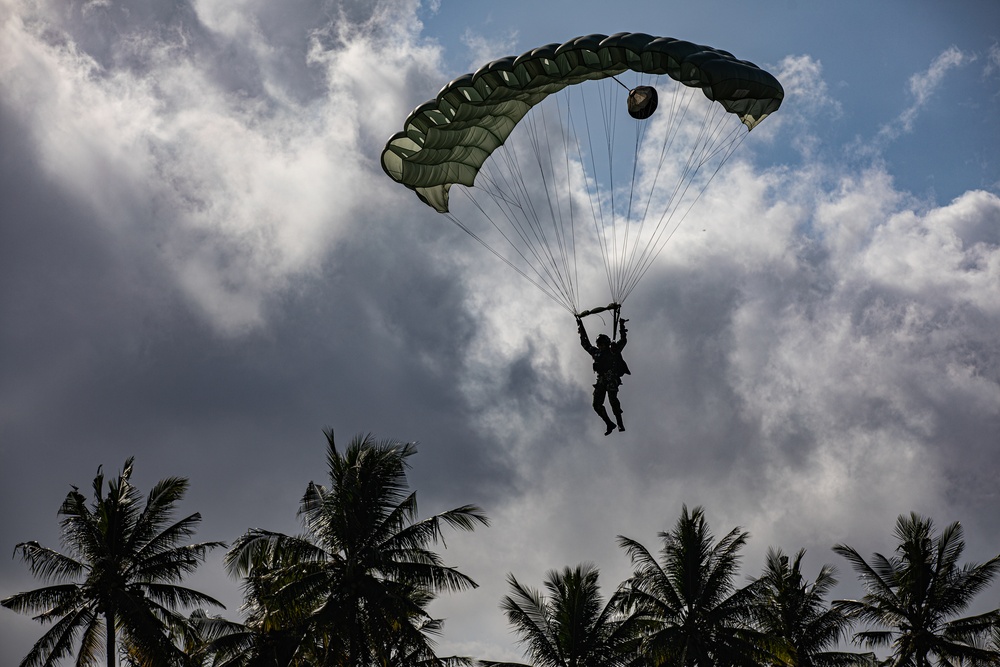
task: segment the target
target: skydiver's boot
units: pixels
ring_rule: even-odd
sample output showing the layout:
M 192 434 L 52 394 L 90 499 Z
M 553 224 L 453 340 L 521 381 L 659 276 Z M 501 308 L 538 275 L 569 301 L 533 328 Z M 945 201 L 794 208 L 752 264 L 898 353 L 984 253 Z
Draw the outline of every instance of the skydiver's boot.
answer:
M 625 428 L 623 424 L 623 417 L 622 415 L 623 411 L 617 408 L 614 412 L 617 424 L 617 427 L 620 432 L 624 432 Z
M 616 426 L 616 423 L 612 422 L 607 412 L 606 408 L 602 405 L 603 406 L 595 406 L 595 410 L 599 416 L 603 419 L 606 425 L 607 429 L 604 436 L 606 436 L 612 433 Z

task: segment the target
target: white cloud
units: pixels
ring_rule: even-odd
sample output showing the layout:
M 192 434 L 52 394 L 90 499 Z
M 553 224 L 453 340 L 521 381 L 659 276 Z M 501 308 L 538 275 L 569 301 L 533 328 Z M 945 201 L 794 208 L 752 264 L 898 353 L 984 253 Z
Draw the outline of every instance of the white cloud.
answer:
M 800 56 L 787 56 L 780 62 L 775 75 L 782 83 L 788 99 L 800 112 L 819 113 L 835 118 L 842 116 L 842 103 L 831 95 L 827 84 L 822 75 L 822 62 L 808 55 Z
M 379 13 L 380 28 L 390 39 L 341 23 L 332 42 L 322 30 L 313 35 L 309 63 L 326 71 L 327 95 L 301 103 L 288 96 L 272 67 L 261 70 L 267 96 L 250 96 L 230 89 L 212 75 L 208 62 L 186 41 L 161 41 L 144 34 L 123 35 L 117 48 L 144 54 L 142 70 L 100 64 L 77 48 L 72 34 L 59 30 L 44 8 L 21 3 L 11 21 L 5 21 L 0 85 L 26 126 L 31 128 L 38 156 L 57 186 L 70 191 L 125 242 L 158 247 L 162 260 L 173 270 L 178 285 L 221 333 L 235 333 L 266 324 L 266 302 L 285 289 L 290 278 L 315 271 L 332 246 L 355 223 L 359 207 L 369 203 L 372 182 L 381 184 L 381 172 L 370 155 L 405 109 L 405 81 L 436 69 L 437 48 L 417 43 L 411 8 L 392 6 L 396 14 Z M 255 28 L 253 16 L 201 2 L 202 16 L 218 35 L 247 47 L 266 67 L 268 54 L 277 47 Z
M 495 601 L 504 593 L 500 570 L 512 570 L 521 580 L 540 582 L 545 570 L 590 559 L 600 563 L 607 591 L 627 574 L 627 561 L 613 543 L 619 531 L 648 544 L 674 520 L 682 502 L 706 505 L 718 533 L 742 523 L 752 531 L 751 555 L 774 545 L 790 551 L 806 546 L 822 562 L 835 561 L 828 548 L 839 540 L 862 546 L 884 536 L 897 515 L 912 509 L 949 518 L 963 511 L 955 496 L 980 499 L 996 496 L 987 472 L 994 434 L 966 424 L 991 425 L 1000 413 L 1000 309 L 1000 236 L 1000 198 L 974 190 L 941 207 L 899 190 L 880 164 L 855 172 L 805 151 L 802 168 L 761 170 L 738 158 L 726 165 L 625 307 L 633 330 L 626 354 L 635 371 L 621 391 L 629 431 L 606 438 L 589 404 L 591 372 L 568 319 L 525 282 L 442 220 L 439 224 L 469 258 L 454 263 L 470 290 L 469 306 L 481 326 L 458 381 L 487 440 L 500 442 L 520 483 L 507 501 L 491 508 L 497 533 L 455 548 L 456 561 L 475 563 L 492 596 L 440 602 L 457 653 L 465 648 L 483 657 L 516 659 Z M 839 109 L 826 88 L 818 60 L 786 59 L 789 114 L 769 130 L 779 138 L 799 134 L 817 111 Z M 515 367 L 535 371 L 523 385 L 509 384 Z M 763 136 L 755 129 L 748 146 Z
M 501 36 L 494 35 L 488 36 L 467 29 L 462 36 L 462 42 L 467 48 L 469 52 L 468 65 L 469 71 L 474 72 L 484 64 L 493 60 L 510 55 L 517 55 L 516 48 L 518 37 L 517 32 L 513 31 Z
M 882 143 L 896 139 L 902 134 L 912 132 L 917 118 L 934 94 L 943 83 L 951 70 L 969 63 L 977 58 L 973 55 L 964 52 L 952 45 L 936 57 L 926 71 L 915 74 L 910 78 L 908 88 L 913 101 L 891 124 L 884 125 L 879 131 L 879 139 Z
M 775 74 L 785 90 L 785 96 L 780 111 L 763 124 L 757 133 L 774 135 L 778 133 L 791 137 L 793 147 L 805 157 L 814 157 L 820 147 L 820 140 L 815 127 L 815 123 L 837 121 L 843 114 L 842 103 L 832 95 L 824 78 L 821 61 L 808 55 L 784 57 L 775 70 Z M 786 130 L 790 126 L 797 129 L 793 131 Z
M 752 575 L 766 546 L 806 547 L 818 562 L 837 562 L 828 547 L 841 540 L 861 548 L 885 537 L 897 515 L 914 509 L 950 522 L 995 495 L 995 433 L 967 426 L 995 424 L 1000 411 L 1000 229 L 1000 197 L 973 190 L 942 207 L 917 201 L 894 188 L 892 178 L 878 167 L 857 176 L 839 175 L 833 167 L 760 172 L 737 160 L 715 183 L 627 306 L 634 321 L 627 356 L 636 371 L 621 390 L 629 431 L 604 438 L 589 405 L 589 369 L 567 317 L 531 317 L 547 308 L 528 285 L 499 286 L 500 275 L 479 264 L 469 281 L 486 272 L 480 315 L 492 324 L 480 331 L 482 352 L 463 375 L 469 395 L 478 396 L 482 426 L 504 444 L 523 482 L 507 502 L 491 509 L 497 532 L 452 549 L 455 560 L 475 564 L 492 597 L 439 602 L 456 649 L 473 647 L 481 657 L 516 659 L 495 603 L 504 592 L 498 567 L 539 583 L 546 569 L 595 559 L 608 591 L 627 574 L 628 563 L 613 541 L 622 531 L 648 545 L 675 520 L 681 503 L 706 505 L 718 534 L 740 523 L 752 531 L 745 575 Z M 562 393 L 563 403 L 548 399 L 518 403 L 504 391 L 503 371 L 525 355 L 535 360 L 542 387 L 532 398 Z M 545 437 L 558 423 L 559 435 Z
M 1000 71 L 1000 44 L 994 42 L 989 48 L 986 59 L 986 64 L 984 68 L 984 76 L 990 77 Z
M 591 363 L 576 341 L 574 320 L 470 239 L 383 176 L 376 160 L 383 141 L 398 128 L 410 107 L 437 91 L 442 80 L 439 47 L 421 39 L 415 2 L 378 3 L 363 17 L 300 33 L 301 69 L 315 75 L 322 92 L 309 96 L 282 78 L 284 50 L 254 17 L 269 2 L 199 2 L 195 6 L 216 48 L 194 46 L 192 33 L 171 41 L 133 34 L 127 48 L 144 66 L 131 68 L 87 53 L 35 3 L 19 3 L 0 29 L 0 81 L 4 105 L 18 116 L 53 187 L 72 192 L 125 254 L 154 255 L 164 264 L 148 273 L 171 280 L 220 332 L 233 334 L 268 324 L 273 296 L 301 288 L 340 242 L 386 253 L 379 268 L 413 265 L 455 288 L 463 312 L 395 314 L 394 305 L 440 298 L 414 274 L 352 276 L 308 302 L 351 301 L 347 289 L 369 293 L 362 323 L 337 329 L 352 334 L 351 351 L 322 357 L 341 361 L 311 377 L 314 349 L 285 349 L 323 336 L 289 330 L 257 378 L 241 364 L 236 390 L 217 417 L 200 414 L 179 427 L 159 388 L 139 387 L 150 421 L 128 414 L 130 434 L 169 424 L 254 468 L 243 441 L 277 430 L 247 394 L 287 389 L 275 412 L 304 403 L 306 419 L 378 419 L 423 432 L 479 435 L 449 446 L 450 460 L 424 447 L 417 466 L 438 467 L 442 480 L 465 465 L 464 457 L 495 456 L 500 478 L 461 480 L 493 489 L 492 528 L 449 541 L 445 559 L 479 581 L 483 588 L 435 602 L 434 613 L 448 618 L 440 651 L 494 659 L 520 658 L 498 606 L 506 571 L 537 585 L 547 569 L 594 559 L 608 592 L 627 574 L 628 562 L 613 541 L 622 532 L 652 547 L 684 503 L 704 505 L 717 535 L 742 524 L 753 532 L 744 574 L 754 574 L 766 546 L 805 547 L 821 562 L 836 561 L 827 548 L 836 541 L 883 546 L 895 516 L 910 509 L 996 528 L 996 429 L 1000 419 L 1000 202 L 995 194 L 970 190 L 947 204 L 913 200 L 880 165 L 857 172 L 821 160 L 815 121 L 837 119 L 842 107 L 825 84 L 820 60 L 805 55 L 784 59 L 779 75 L 789 94 L 781 111 L 748 136 L 746 148 L 761 140 L 798 141 L 803 165 L 762 170 L 737 157 L 729 162 L 625 306 L 632 321 L 626 357 L 634 370 L 622 389 L 628 432 L 607 437 L 590 407 Z M 85 395 L 93 366 L 58 363 L 29 371 L 46 382 L 31 395 L 18 385 L 14 405 L 33 408 L 3 413 L 26 431 L 51 420 L 54 390 Z M 951 53 L 913 81 L 911 123 L 963 56 Z M 415 358 L 461 398 L 415 393 L 400 370 Z M 237 84 L 218 75 L 209 59 L 238 46 L 253 55 Z M 504 37 L 492 41 L 468 35 L 474 63 L 512 51 Z M 468 327 L 460 354 L 428 344 L 457 323 Z M 206 497 L 231 491 L 225 474 Z M 231 349 L 204 351 L 215 366 Z M 183 375 L 166 377 L 190 395 Z M 65 484 L 63 472 L 45 474 L 50 483 Z M 453 499 L 447 486 L 425 491 Z M 440 401 L 456 409 L 441 420 Z M 228 517 L 227 531 L 246 530 Z M 107 7 L 90 3 L 95 18 Z M 232 472 L 228 462 L 208 469 Z

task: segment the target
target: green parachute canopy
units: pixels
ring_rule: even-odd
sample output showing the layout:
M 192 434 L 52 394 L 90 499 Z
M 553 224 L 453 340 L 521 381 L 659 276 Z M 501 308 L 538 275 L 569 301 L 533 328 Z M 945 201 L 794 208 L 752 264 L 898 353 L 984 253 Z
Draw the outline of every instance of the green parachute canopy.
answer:
M 403 130 L 390 138 L 381 155 L 382 168 L 392 179 L 415 191 L 422 201 L 442 213 L 450 214 L 449 191 L 454 184 L 466 186 L 472 199 L 483 189 L 492 198 L 495 211 L 491 215 L 480 202 L 474 207 L 496 227 L 504 218 L 518 217 L 511 232 L 502 234 L 511 245 L 528 244 L 510 256 L 496 251 L 467 220 L 452 220 L 567 308 L 578 311 L 573 261 L 578 235 L 564 211 L 581 208 L 572 201 L 553 204 L 553 196 L 566 197 L 565 192 L 549 193 L 544 205 L 522 200 L 535 181 L 581 183 L 596 189 L 591 193 L 592 209 L 608 208 L 593 214 L 596 233 L 608 240 L 609 226 L 623 225 L 636 231 L 623 230 L 622 249 L 600 241 L 608 274 L 628 276 L 622 285 L 612 287 L 612 296 L 619 304 L 672 232 L 669 227 L 679 203 L 668 203 L 661 215 L 642 213 L 654 223 L 641 234 L 631 193 L 627 210 L 608 202 L 620 186 L 595 174 L 601 169 L 622 174 L 617 157 L 597 158 L 593 140 L 578 135 L 577 125 L 591 125 L 590 114 L 608 116 L 603 134 L 612 142 L 618 122 L 590 98 L 579 97 L 582 110 L 572 111 L 568 102 L 529 130 L 540 172 L 519 186 L 510 179 L 524 178 L 516 157 L 505 157 L 506 171 L 484 178 L 481 172 L 515 132 L 533 109 L 555 93 L 605 79 L 625 86 L 618 77 L 634 73 L 640 82 L 660 89 L 660 109 L 648 120 L 632 121 L 639 126 L 633 160 L 638 166 L 647 143 L 645 123 L 653 123 L 660 114 L 687 115 L 691 101 L 679 102 L 664 111 L 664 86 L 703 91 L 705 97 L 750 130 L 780 107 L 784 89 L 771 74 L 727 52 L 681 40 L 638 33 L 621 33 L 610 36 L 595 34 L 532 49 L 520 55 L 498 59 L 445 85 L 435 98 L 417 107 L 404 122 Z M 694 167 L 684 167 L 685 179 L 694 177 L 703 162 L 720 155 L 723 162 L 743 136 L 717 133 L 706 119 L 703 133 L 719 143 L 701 146 L 702 139 L 694 139 Z M 642 195 L 648 203 L 662 207 L 664 189 L 677 192 L 677 185 L 660 185 L 659 190 Z M 663 151 L 674 152 L 676 130 L 669 122 Z M 640 166 L 633 167 L 632 190 L 643 181 Z M 562 129 L 551 130 L 552 117 L 561 117 Z M 571 164 L 580 166 L 583 176 L 573 177 Z M 564 151 L 570 156 L 553 158 L 552 151 Z M 519 257 L 527 262 L 528 268 L 518 268 Z M 570 166 L 556 167 L 560 159 Z

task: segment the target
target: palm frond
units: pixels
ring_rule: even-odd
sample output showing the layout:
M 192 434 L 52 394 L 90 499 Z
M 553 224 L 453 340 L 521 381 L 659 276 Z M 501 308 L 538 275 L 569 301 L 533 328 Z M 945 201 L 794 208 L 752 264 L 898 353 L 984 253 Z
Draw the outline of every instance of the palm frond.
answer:
M 22 659 L 21 667 L 32 667 L 55 664 L 63 657 L 70 654 L 77 635 L 87 631 L 88 626 L 96 621 L 96 614 L 91 608 L 81 608 L 72 613 L 65 616 L 56 623 L 34 644 L 28 654 Z
M 29 614 L 44 612 L 41 616 L 36 617 L 36 620 L 47 620 L 53 612 L 67 606 L 76 606 L 82 596 L 79 584 L 62 584 L 37 589 L 12 595 L 0 601 L 0 605 L 18 613 Z
M 20 552 L 22 561 L 28 564 L 32 576 L 47 581 L 62 581 L 79 577 L 85 572 L 86 566 L 78 560 L 41 545 L 36 540 L 15 545 L 15 554 Z
M 34 575 L 44 580 L 73 581 L 14 595 L 1 602 L 18 612 L 36 613 L 35 620 L 55 623 L 35 645 L 23 664 L 51 665 L 70 653 L 76 641 L 78 665 L 91 665 L 104 640 L 111 642 L 120 631 L 128 645 L 123 647 L 134 660 L 144 657 L 161 663 L 169 655 L 179 656 L 179 650 L 172 642 L 173 638 L 187 638 L 187 622 L 173 607 L 191 603 L 217 603 L 213 598 L 188 588 L 172 585 L 202 562 L 207 551 L 223 544 L 216 542 L 177 546 L 191 534 L 200 517 L 197 513 L 163 531 L 174 503 L 182 497 L 187 481 L 171 477 L 156 484 L 144 506 L 140 492 L 131 483 L 134 458 L 128 458 L 119 475 L 107 481 L 100 466 L 93 481 L 94 498 L 92 504 L 74 486 L 59 507 L 62 542 L 69 556 L 28 541 L 16 547 Z
M 263 565 L 273 567 L 279 567 L 286 563 L 309 562 L 321 562 L 328 559 L 328 553 L 304 537 L 292 536 L 261 529 L 251 529 L 237 539 L 223 558 L 223 564 L 229 576 L 245 576 L 251 572 L 254 567 Z

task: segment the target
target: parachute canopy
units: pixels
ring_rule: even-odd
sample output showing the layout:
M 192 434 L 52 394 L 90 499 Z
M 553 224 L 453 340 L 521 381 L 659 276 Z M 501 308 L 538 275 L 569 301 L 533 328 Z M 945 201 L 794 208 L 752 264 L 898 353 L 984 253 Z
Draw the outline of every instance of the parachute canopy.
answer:
M 685 41 L 639 33 L 621 33 L 610 36 L 595 34 L 532 49 L 517 57 L 511 56 L 492 61 L 475 72 L 461 76 L 445 86 L 435 98 L 417 107 L 404 122 L 404 129 L 389 140 L 382 154 L 383 168 L 391 178 L 415 190 L 424 201 L 442 213 L 448 210 L 448 189 L 454 183 L 473 187 L 479 168 L 495 149 L 502 145 L 521 118 L 545 97 L 570 85 L 614 76 L 627 70 L 668 76 L 686 86 L 700 88 L 709 99 L 718 102 L 751 129 L 780 106 L 784 90 L 774 77 L 750 62 L 738 60 L 730 53 Z
M 617 194 L 619 185 L 598 175 L 597 171 L 628 173 L 613 156 L 596 159 L 593 139 L 581 138 L 575 126 L 585 117 L 588 128 L 599 104 L 581 97 L 576 112 L 568 103 L 528 130 L 539 173 L 518 186 L 515 181 L 525 178 L 516 155 L 503 157 L 496 173 L 485 176 L 480 172 L 502 158 L 492 158 L 535 107 L 554 94 L 587 82 L 610 80 L 624 87 L 621 109 L 627 106 L 637 125 L 652 123 L 664 110 L 664 85 L 704 92 L 704 96 L 750 130 L 780 107 L 784 89 L 771 74 L 727 52 L 681 40 L 638 33 L 621 33 L 610 36 L 595 34 L 532 49 L 520 55 L 498 59 L 445 85 L 435 98 L 417 107 L 404 122 L 403 130 L 390 138 L 381 154 L 382 167 L 391 178 L 415 191 L 422 201 L 442 213 L 450 213 L 449 191 L 454 184 L 465 186 L 471 199 L 482 189 L 494 200 L 491 214 L 481 202 L 475 206 L 496 228 L 504 218 L 514 226 L 512 233 L 501 233 L 517 252 L 500 257 L 570 310 L 577 311 L 573 271 L 565 258 L 575 254 L 578 233 L 566 213 L 583 208 L 567 193 L 570 184 L 591 188 L 592 217 L 597 234 L 608 239 L 608 226 L 623 225 L 637 231 L 621 230 L 623 244 L 599 241 L 609 274 L 641 274 L 672 232 L 665 228 L 678 204 L 664 201 L 663 191 L 683 194 L 689 187 L 658 184 L 659 175 L 643 177 L 642 154 L 646 139 L 637 135 L 632 151 L 632 188 L 641 181 L 653 182 L 654 190 L 645 195 L 645 219 L 650 205 L 661 208 L 649 229 L 641 241 L 632 194 L 626 211 L 614 203 L 604 212 L 605 202 Z M 703 161 L 719 156 L 724 162 L 736 141 L 736 133 L 719 134 L 706 123 L 684 170 L 683 178 L 692 179 Z M 536 181 L 543 181 L 551 191 L 539 202 L 526 201 Z M 470 222 L 452 220 L 500 256 Z M 664 154 L 675 154 L 674 141 L 670 122 L 664 133 Z M 683 117 L 692 104 L 674 101 L 668 113 Z M 631 287 L 612 287 L 612 299 L 620 304 Z M 629 89 L 618 76 L 637 73 L 640 84 Z M 604 134 L 609 144 L 620 131 L 606 119 Z M 563 129 L 551 130 L 551 118 L 561 117 Z M 648 120 L 658 106 L 656 88 L 660 88 L 660 112 Z M 522 270 L 518 256 L 531 266 Z M 573 201 L 557 202 L 554 197 L 568 197 Z

